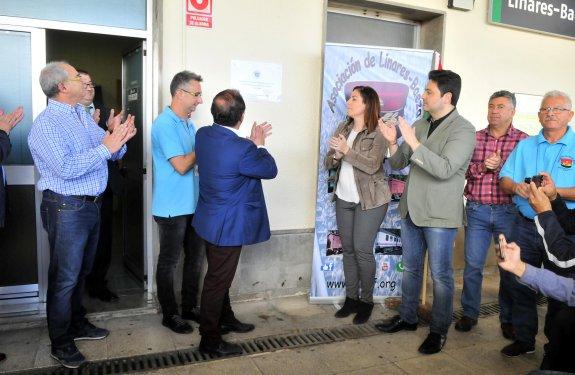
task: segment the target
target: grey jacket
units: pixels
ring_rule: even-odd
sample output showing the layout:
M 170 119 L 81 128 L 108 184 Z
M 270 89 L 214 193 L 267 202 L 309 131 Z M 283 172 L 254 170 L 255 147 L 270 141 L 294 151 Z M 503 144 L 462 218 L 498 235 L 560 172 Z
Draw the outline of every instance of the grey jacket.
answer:
M 475 129 L 473 125 L 454 110 L 435 130 L 428 139 L 427 136 L 430 124 L 427 120 L 418 120 L 414 125 L 417 138 L 421 144 L 414 153 L 405 141 L 389 160 L 393 169 L 401 169 L 409 165 L 411 166 L 405 190 L 401 199 L 399 207 L 403 219 L 409 214 L 413 223 L 419 226 L 426 227 L 456 228 L 464 224 L 464 210 L 463 193 L 465 181 L 465 174 L 475 147 Z
M 388 143 L 377 129 L 370 133 L 365 129 L 355 137 L 353 145 L 347 153 L 342 159 L 349 163 L 353 166 L 354 177 L 360 200 L 362 210 L 370 209 L 381 206 L 387 203 L 391 200 L 391 193 L 383 172 L 383 161 L 388 149 Z M 341 163 L 341 159 L 334 159 L 335 151 L 330 149 L 325 158 L 325 166 L 327 170 L 336 169 L 335 179 L 334 181 L 336 187 L 337 185 Z M 342 134 L 347 138 L 353 127 L 353 123 L 342 122 L 338 127 L 334 135 Z

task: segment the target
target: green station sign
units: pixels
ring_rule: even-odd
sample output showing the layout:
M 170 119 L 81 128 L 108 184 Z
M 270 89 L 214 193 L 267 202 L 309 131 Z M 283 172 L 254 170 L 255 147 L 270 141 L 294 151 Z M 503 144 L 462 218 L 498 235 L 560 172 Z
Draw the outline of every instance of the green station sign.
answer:
M 489 21 L 494 24 L 530 30 L 545 33 L 558 35 L 571 38 L 575 38 L 575 0 L 490 0 L 489 17 Z

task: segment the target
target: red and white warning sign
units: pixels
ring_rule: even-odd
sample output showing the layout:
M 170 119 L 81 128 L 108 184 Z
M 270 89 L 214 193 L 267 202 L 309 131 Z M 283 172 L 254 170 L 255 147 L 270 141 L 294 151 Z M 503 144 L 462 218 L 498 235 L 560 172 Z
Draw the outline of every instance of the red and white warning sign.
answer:
M 186 25 L 189 26 L 212 28 L 212 19 L 213 15 L 212 12 L 213 0 L 186 0 Z

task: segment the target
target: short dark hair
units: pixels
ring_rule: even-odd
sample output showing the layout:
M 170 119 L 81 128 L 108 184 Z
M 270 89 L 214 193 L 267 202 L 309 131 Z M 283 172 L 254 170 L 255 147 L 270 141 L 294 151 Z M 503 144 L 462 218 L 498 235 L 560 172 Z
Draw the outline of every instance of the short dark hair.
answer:
M 227 89 L 217 94 L 214 98 L 211 107 L 211 112 L 213 116 L 214 123 L 225 126 L 233 127 L 241 120 L 246 108 L 245 103 L 239 91 L 234 89 Z
M 431 70 L 428 75 L 428 79 L 436 83 L 440 92 L 442 96 L 449 92 L 452 94 L 451 100 L 451 104 L 455 107 L 457 103 L 459 98 L 462 83 L 461 78 L 458 74 L 450 70 Z
M 175 96 L 177 90 L 188 83 L 193 80 L 198 82 L 202 82 L 203 80 L 201 76 L 195 73 L 185 70 L 176 74 L 173 78 L 170 85 L 170 92 L 172 97 Z
M 89 75 L 91 74 L 87 71 L 82 69 L 76 69 L 79 74 Z
M 505 90 L 495 91 L 490 97 L 489 100 L 490 101 L 496 98 L 507 98 L 511 102 L 513 107 L 515 108 L 516 106 L 516 98 L 514 94 L 509 91 Z

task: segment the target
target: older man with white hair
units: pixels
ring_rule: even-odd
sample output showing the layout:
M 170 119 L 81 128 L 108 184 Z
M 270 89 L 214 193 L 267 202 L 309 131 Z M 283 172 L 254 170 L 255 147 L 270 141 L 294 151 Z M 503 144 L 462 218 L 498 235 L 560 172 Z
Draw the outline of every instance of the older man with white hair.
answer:
M 86 311 L 82 303 L 85 276 L 90 272 L 97 246 L 100 221 L 101 195 L 106 186 L 108 177 L 107 160 L 121 158 L 126 152 L 125 143 L 136 134 L 133 117 L 129 116 L 123 124 L 118 116 L 111 133 L 100 128 L 79 102 L 85 93 L 80 75 L 75 68 L 65 62 L 51 62 L 40 72 L 40 85 L 48 100 L 47 108 L 35 119 L 28 138 L 29 147 L 40 176 L 37 186 L 42 192 L 41 214 L 44 228 L 48 235 L 50 247 L 50 261 L 48 277 L 47 304 L 48 331 L 51 343 L 51 356 L 67 368 L 77 368 L 87 361 L 75 344 L 74 340 L 95 340 L 104 338 L 110 333 L 105 329 L 96 327 L 85 318 Z
M 500 186 L 503 191 L 513 195 L 513 201 L 519 210 L 516 227 L 515 240 L 521 249 L 521 259 L 526 263 L 539 268 L 543 263 L 545 267 L 562 276 L 571 277 L 575 274 L 575 267 L 559 268 L 547 259 L 545 246 L 534 222 L 535 213 L 528 201 L 530 194 L 528 179 L 539 181 L 541 172 L 547 173 L 554 181 L 558 191 L 568 208 L 575 209 L 575 167 L 573 166 L 575 158 L 575 134 L 568 124 L 573 117 L 572 102 L 566 93 L 559 91 L 550 91 L 544 95 L 538 114 L 542 129 L 538 135 L 527 138 L 519 143 L 507 160 L 500 173 Z M 516 341 L 502 349 L 502 353 L 510 358 L 526 353 L 532 353 L 535 349 L 535 338 L 538 328 L 538 319 L 536 307 L 537 294 L 534 290 L 515 281 L 510 284 L 512 301 L 511 313 L 516 335 Z M 550 321 L 563 307 L 563 303 L 549 298 L 546 322 Z M 545 333 L 549 337 L 547 328 Z

